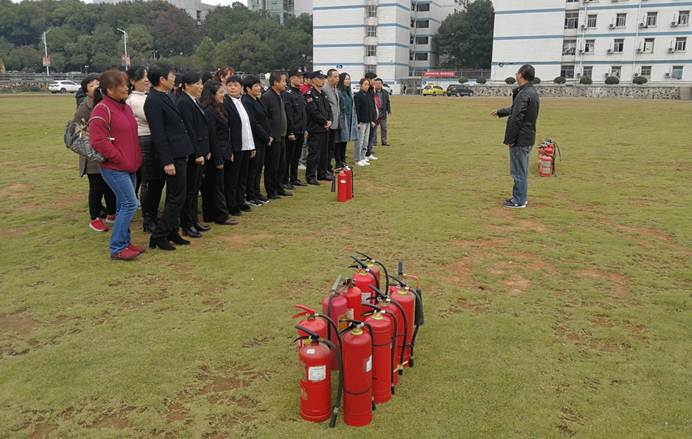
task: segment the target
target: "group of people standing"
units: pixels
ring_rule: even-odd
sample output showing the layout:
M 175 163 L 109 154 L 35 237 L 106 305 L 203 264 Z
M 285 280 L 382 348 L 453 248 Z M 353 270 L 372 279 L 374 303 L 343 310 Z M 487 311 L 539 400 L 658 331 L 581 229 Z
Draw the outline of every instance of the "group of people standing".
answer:
M 90 226 L 94 231 L 107 231 L 112 223 L 111 259 L 132 260 L 145 251 L 145 247 L 133 245 L 129 227 L 139 205 L 141 205 L 144 232 L 151 233 L 149 247 L 169 251 L 191 242 L 182 237 L 199 238 L 210 229 L 209 222 L 228 227 L 239 223 L 235 218 L 282 197 L 290 197 L 298 186 L 334 180 L 335 170 L 347 165 L 346 150 L 348 142 L 355 143 L 354 164 L 367 167 L 376 158 L 373 150 L 380 127 L 382 145 L 387 145 L 387 117 L 391 112 L 389 97 L 380 80 L 371 74 L 360 80 L 360 90 L 353 94 L 350 75 L 331 69 L 326 75 L 320 71 L 305 73 L 297 69 L 288 73 L 274 72 L 269 75 L 269 86 L 265 91 L 258 76 L 239 76 L 228 66 L 213 73 L 187 72 L 177 76 L 170 66 L 154 65 L 148 68 L 134 67 L 125 72 L 111 70 L 84 79 L 74 121 L 87 125 L 91 146 L 106 159 L 101 164 L 80 156 L 80 175 L 88 175 Z M 306 160 L 305 183 L 298 178 L 301 158 Z M 158 210 L 165 187 L 164 210 Z M 200 213 L 198 196 L 201 192 L 202 208 Z M 262 179 L 266 195 L 261 192 Z

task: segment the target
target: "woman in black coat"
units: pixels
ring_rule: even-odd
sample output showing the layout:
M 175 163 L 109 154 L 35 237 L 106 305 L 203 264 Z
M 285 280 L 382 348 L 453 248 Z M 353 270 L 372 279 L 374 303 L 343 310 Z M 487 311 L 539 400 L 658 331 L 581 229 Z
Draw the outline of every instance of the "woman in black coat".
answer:
M 251 112 L 253 117 L 256 122 L 253 132 L 253 137 L 257 153 L 255 157 L 251 159 L 248 174 L 246 193 L 247 202 L 255 207 L 259 207 L 268 202 L 268 198 L 261 194 L 260 183 L 267 148 L 271 142 L 270 133 L 271 129 L 268 117 L 267 110 L 259 98 L 261 97 L 262 89 L 261 83 L 258 77 L 254 76 L 249 76 L 244 79 L 244 93 L 241 99 L 246 108 Z
M 183 75 L 181 81 L 176 101 L 176 105 L 182 116 L 184 123 L 193 143 L 194 153 L 188 156 L 187 177 L 187 188 L 186 199 L 181 214 L 181 226 L 184 234 L 193 238 L 200 238 L 204 232 L 210 230 L 209 226 L 199 224 L 198 217 L 198 197 L 205 161 L 210 158 L 209 139 L 206 116 L 197 100 L 202 95 L 203 85 L 200 74 L 196 72 L 188 72 Z
M 231 163 L 233 156 L 231 148 L 229 121 L 228 114 L 223 105 L 225 93 L 225 89 L 222 84 L 214 80 L 210 80 L 205 83 L 200 101 L 205 113 L 207 124 L 210 152 L 210 158 L 206 161 L 205 174 L 202 186 L 203 216 L 205 222 L 214 222 L 221 225 L 234 225 L 238 224 L 230 216 L 227 207 L 224 186 L 224 174 L 227 164 Z

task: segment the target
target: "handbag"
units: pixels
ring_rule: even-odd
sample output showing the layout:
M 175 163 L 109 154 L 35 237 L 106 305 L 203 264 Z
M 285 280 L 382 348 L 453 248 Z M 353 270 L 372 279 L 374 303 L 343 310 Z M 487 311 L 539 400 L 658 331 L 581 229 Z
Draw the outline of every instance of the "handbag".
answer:
M 69 121 L 67 124 L 64 135 L 64 141 L 67 148 L 83 157 L 101 164 L 106 160 L 105 157 L 94 149 L 90 142 L 88 127 L 92 120 L 96 119 L 100 119 L 107 123 L 110 132 L 110 120 L 108 121 L 99 116 L 92 116 L 86 124 L 84 124 L 74 121 Z M 104 105 L 109 114 L 109 120 L 111 116 L 110 109 Z

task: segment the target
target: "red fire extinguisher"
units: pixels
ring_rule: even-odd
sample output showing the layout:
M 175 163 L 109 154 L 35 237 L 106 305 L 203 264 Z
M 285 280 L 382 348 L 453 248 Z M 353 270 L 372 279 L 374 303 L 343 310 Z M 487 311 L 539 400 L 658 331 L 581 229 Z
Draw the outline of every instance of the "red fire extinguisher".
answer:
M 362 292 L 356 285 L 352 278 L 350 278 L 345 281 L 342 289 L 342 293 L 347 302 L 347 318 L 351 320 L 361 320 L 362 310 L 361 312 Z
M 337 290 L 340 282 L 341 276 L 338 276 L 335 282 L 332 286 L 328 295 L 323 300 L 323 314 L 325 315 L 335 323 L 337 330 L 332 330 L 331 326 L 327 328 L 327 338 L 333 343 L 337 343 L 338 341 L 339 332 L 346 328 L 348 325 L 347 315 L 348 307 L 346 297 Z M 338 367 L 337 359 L 333 355 L 332 362 L 332 370 L 336 370 Z
M 560 150 L 558 144 L 554 141 L 550 139 L 545 139 L 538 148 L 538 175 L 542 177 L 549 177 L 556 174 L 556 157 L 557 155 L 561 156 Z
M 299 358 L 303 371 L 299 384 L 301 389 L 300 408 L 300 414 L 303 419 L 313 422 L 321 422 L 331 417 L 329 426 L 334 427 L 336 422 L 343 392 L 343 365 L 341 355 L 338 348 L 328 340 L 320 338 L 319 335 L 304 327 L 296 325 L 297 332 L 308 334 L 297 338 L 295 341 L 301 340 L 301 345 L 299 349 Z M 331 406 L 331 370 L 330 366 L 332 354 L 337 357 L 339 365 L 339 382 L 335 404 Z
M 404 310 L 409 323 L 406 339 L 406 348 L 404 352 L 403 366 L 414 367 L 414 349 L 415 343 L 420 326 L 424 324 L 424 317 L 422 293 L 420 286 L 420 281 L 417 276 L 404 273 L 403 266 L 403 262 L 400 261 L 398 265 L 398 277 L 390 276 L 399 285 L 393 285 L 390 289 L 390 298 L 402 304 Z M 415 288 L 411 287 L 402 279 L 412 279 L 417 283 Z
M 540 154 L 539 153 L 538 172 L 539 176 L 544 177 L 549 177 L 553 175 L 553 157 L 548 155 Z
M 342 339 L 344 374 L 343 384 L 344 388 L 344 420 L 347 425 L 354 426 L 366 426 L 372 421 L 372 413 L 374 406 L 372 395 L 373 340 L 368 328 L 363 323 L 354 321 L 341 335 Z
M 335 170 L 335 177 L 332 181 L 332 192 L 336 192 L 338 202 L 347 202 L 353 198 L 352 190 L 353 190 L 352 176 L 352 172 L 347 168 L 343 168 Z
M 327 339 L 327 319 L 323 319 L 322 316 L 315 311 L 303 305 L 296 304 L 295 307 L 302 311 L 292 316 L 294 318 L 305 317 L 305 319 L 299 322 L 298 326 L 304 327 L 308 329 L 313 333 L 317 334 L 322 339 Z M 298 331 L 298 336 L 303 337 L 308 335 L 307 333 Z
M 394 370 L 392 366 L 395 361 L 396 326 L 396 318 L 393 314 L 374 305 L 370 305 L 374 311 L 365 321 L 371 329 L 374 344 L 373 353 L 373 393 L 375 403 L 384 403 L 390 400 L 394 389 L 393 383 L 394 379 Z
M 404 356 L 403 345 L 405 341 L 405 333 L 407 335 L 409 323 L 403 308 L 399 302 L 391 300 L 387 297 L 380 297 L 380 301 L 378 305 L 380 309 L 389 313 L 393 316 L 396 323 L 394 325 L 394 342 L 393 346 L 394 354 L 394 360 L 392 366 L 392 386 L 399 384 L 399 375 L 403 375 L 403 368 Z
M 356 285 L 363 292 L 363 304 L 374 303 L 376 294 L 375 289 L 380 290 L 383 277 L 382 273 L 384 273 L 385 291 L 389 289 L 389 275 L 385 265 L 371 257 L 362 253 L 356 252 L 361 258 L 351 256 L 355 264 L 349 268 L 357 268 L 357 272 L 353 275 L 353 279 Z M 368 307 L 362 307 L 362 312 L 368 312 Z

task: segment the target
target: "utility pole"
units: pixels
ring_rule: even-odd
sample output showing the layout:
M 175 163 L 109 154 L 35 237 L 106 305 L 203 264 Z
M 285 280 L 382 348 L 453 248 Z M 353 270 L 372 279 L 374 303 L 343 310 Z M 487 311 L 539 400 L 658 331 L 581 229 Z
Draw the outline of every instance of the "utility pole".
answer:
M 46 69 L 46 75 L 48 78 L 49 74 L 49 68 L 48 55 L 47 44 L 47 40 L 46 36 L 49 31 L 50 33 L 50 29 L 47 29 L 49 30 L 43 32 L 42 37 L 43 42 L 44 46 L 44 57 L 43 64 L 45 65 Z
M 130 68 L 129 67 L 129 59 L 128 52 L 127 48 L 128 34 L 124 29 L 118 28 L 117 27 L 117 31 L 121 32 L 123 34 L 124 50 L 124 54 L 125 58 L 123 64 L 124 64 L 126 69 Z

